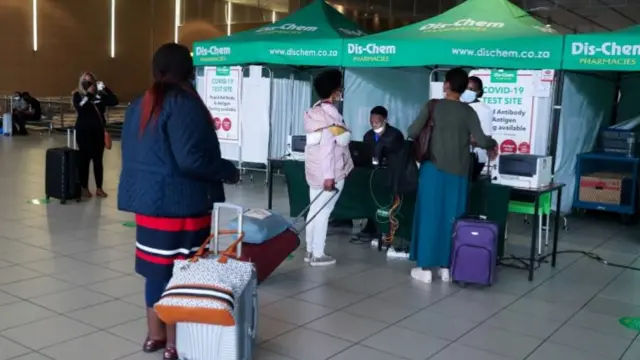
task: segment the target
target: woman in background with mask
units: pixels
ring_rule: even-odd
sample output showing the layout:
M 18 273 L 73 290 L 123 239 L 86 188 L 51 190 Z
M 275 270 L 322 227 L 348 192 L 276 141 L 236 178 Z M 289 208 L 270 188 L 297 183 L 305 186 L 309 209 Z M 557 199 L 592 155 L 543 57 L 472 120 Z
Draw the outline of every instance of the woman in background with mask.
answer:
M 312 201 L 319 196 L 317 200 L 311 204 L 307 217 L 307 221 L 314 217 L 306 229 L 306 243 L 307 253 L 304 260 L 312 266 L 325 266 L 335 264 L 336 260 L 325 253 L 325 245 L 330 214 L 333 210 L 338 199 L 339 195 L 334 195 L 334 190 L 339 192 L 343 189 L 345 179 L 353 168 L 353 163 L 349 152 L 350 132 L 346 127 L 341 114 L 334 104 L 340 102 L 342 98 L 342 73 L 338 70 L 328 70 L 318 75 L 314 80 L 313 86 L 316 92 L 321 99 L 304 113 L 304 126 L 307 140 L 305 151 L 305 174 L 310 190 L 310 197 Z
M 88 71 L 81 75 L 77 89 L 73 94 L 73 104 L 77 112 L 77 118 L 75 126 L 76 132 L 76 140 L 80 156 L 78 169 L 83 198 L 93 197 L 88 187 L 90 162 L 93 162 L 94 175 L 96 184 L 96 197 L 107 197 L 106 193 L 103 189 L 103 155 L 105 147 L 105 130 L 106 120 L 104 115 L 107 107 L 118 106 L 118 100 L 114 93 L 100 81 L 96 81 L 96 76 Z
M 461 96 L 461 101 L 468 103 L 478 116 L 483 133 L 490 137 L 492 136 L 493 124 L 493 110 L 486 104 L 479 100 L 483 95 L 483 82 L 478 76 L 470 76 L 467 88 Z M 472 177 L 475 179 L 479 176 L 488 161 L 487 151 L 478 147 L 472 136 L 471 144 L 478 160 L 474 165 Z

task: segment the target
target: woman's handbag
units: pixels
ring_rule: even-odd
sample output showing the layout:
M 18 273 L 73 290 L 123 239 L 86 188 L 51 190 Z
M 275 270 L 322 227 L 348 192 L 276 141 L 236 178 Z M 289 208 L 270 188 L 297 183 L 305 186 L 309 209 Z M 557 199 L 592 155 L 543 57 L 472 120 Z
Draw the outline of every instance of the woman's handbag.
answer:
M 181 322 L 228 326 L 235 325 L 234 311 L 238 300 L 252 277 L 253 266 L 250 262 L 240 261 L 242 241 L 244 235 L 243 231 L 224 230 L 217 232 L 217 225 L 213 235 L 208 238 L 191 259 L 175 261 L 173 275 L 159 302 L 153 307 L 163 323 L 174 324 Z M 218 238 L 220 234 L 226 235 L 237 234 L 237 239 L 223 252 L 217 255 Z M 213 239 L 215 251 L 211 253 L 206 249 Z
M 104 137 L 105 149 L 110 150 L 111 150 L 112 146 L 112 139 L 109 133 L 105 130 L 104 135 Z
M 428 113 L 428 117 L 426 122 L 414 144 L 414 155 L 415 159 L 419 164 L 429 159 L 430 153 L 430 145 L 431 137 L 434 125 L 434 115 L 433 115 L 435 107 L 438 101 L 437 99 L 431 99 L 427 104 Z

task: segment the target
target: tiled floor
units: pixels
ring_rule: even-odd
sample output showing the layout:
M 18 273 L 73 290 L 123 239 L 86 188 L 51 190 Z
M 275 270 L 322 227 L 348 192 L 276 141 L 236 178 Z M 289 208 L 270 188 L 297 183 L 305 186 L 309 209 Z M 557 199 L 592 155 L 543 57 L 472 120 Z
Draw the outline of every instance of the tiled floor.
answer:
M 640 341 L 637 335 L 616 323 L 621 316 L 640 316 L 640 273 L 605 266 L 576 254 L 560 255 L 557 270 L 544 265 L 530 284 L 523 271 L 501 268 L 498 281 L 491 289 L 461 289 L 456 286 L 437 282 L 429 286 L 412 281 L 407 274 L 412 264 L 403 260 L 389 261 L 368 246 L 348 244 L 345 231 L 333 230 L 328 251 L 339 258 L 337 267 L 311 268 L 304 266 L 300 252 L 286 262 L 260 289 L 260 327 L 256 360 L 427 360 L 589 360 L 640 360 Z M 69 360 L 160 359 L 159 355 L 143 355 L 139 346 L 145 335 L 142 282 L 133 272 L 134 230 L 121 225 L 132 216 L 117 212 L 115 202 L 119 157 L 118 148 L 106 154 L 107 173 L 106 188 L 112 197 L 75 204 L 32 205 L 26 200 L 42 197 L 44 150 L 63 141 L 60 137 L 0 138 L 0 257 L 0 360 Z M 624 228 L 611 221 L 571 219 L 571 232 L 562 235 L 561 248 L 592 249 L 609 261 L 640 266 L 640 231 L 636 228 Z M 247 206 L 265 207 L 266 191 L 260 182 L 227 188 L 229 201 Z M 519 253 L 528 232 L 519 219 L 512 220 L 508 252 Z M 276 185 L 276 208 L 286 211 L 288 205 L 281 178 Z

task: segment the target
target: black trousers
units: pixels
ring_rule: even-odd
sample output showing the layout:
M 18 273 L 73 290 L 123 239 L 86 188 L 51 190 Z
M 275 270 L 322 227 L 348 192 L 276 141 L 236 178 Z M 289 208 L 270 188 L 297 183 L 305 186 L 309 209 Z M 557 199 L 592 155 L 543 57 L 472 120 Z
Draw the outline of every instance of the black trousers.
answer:
M 101 139 L 99 142 L 91 144 L 78 141 L 79 159 L 78 169 L 80 184 L 83 189 L 88 189 L 90 164 L 93 163 L 94 176 L 96 185 L 96 188 L 100 189 L 103 185 L 104 170 L 103 165 L 104 143 L 104 139 Z
M 24 113 L 14 112 L 12 117 L 13 125 L 13 130 L 15 134 L 24 135 L 28 134 L 26 127 L 26 121 L 33 121 L 34 118 L 33 115 Z

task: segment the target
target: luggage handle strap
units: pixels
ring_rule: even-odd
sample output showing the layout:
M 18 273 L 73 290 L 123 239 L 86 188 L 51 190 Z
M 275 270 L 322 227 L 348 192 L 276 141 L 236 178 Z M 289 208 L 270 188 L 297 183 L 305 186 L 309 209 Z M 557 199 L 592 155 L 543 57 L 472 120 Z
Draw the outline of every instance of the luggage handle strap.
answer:
M 308 219 L 300 229 L 291 229 L 298 234 L 304 230 L 315 218 L 328 204 L 330 202 L 341 192 L 335 188 L 329 191 L 333 192 L 331 196 L 322 206 L 312 217 Z M 307 214 L 311 207 L 321 196 L 327 190 L 323 190 L 316 195 L 310 202 L 291 223 L 295 225 L 302 218 Z
M 237 259 L 241 256 L 238 254 L 237 249 L 240 245 L 244 237 L 244 232 L 242 232 L 233 243 L 229 245 L 227 249 L 220 253 L 220 257 L 218 258 L 218 262 L 222 263 L 226 263 L 229 258 Z M 205 256 L 207 252 L 207 248 L 211 243 L 217 236 L 215 234 L 211 234 L 205 241 L 197 251 L 195 255 L 189 260 L 192 262 L 197 262 L 201 258 Z M 237 234 L 236 230 L 220 230 L 217 235 L 232 235 Z

